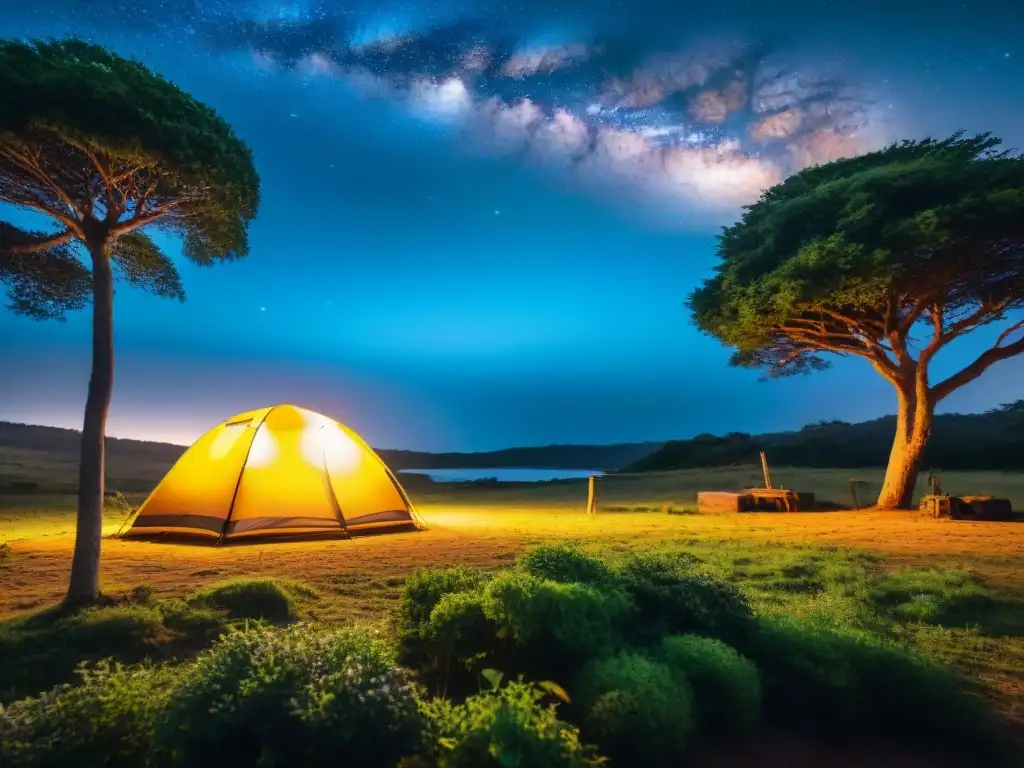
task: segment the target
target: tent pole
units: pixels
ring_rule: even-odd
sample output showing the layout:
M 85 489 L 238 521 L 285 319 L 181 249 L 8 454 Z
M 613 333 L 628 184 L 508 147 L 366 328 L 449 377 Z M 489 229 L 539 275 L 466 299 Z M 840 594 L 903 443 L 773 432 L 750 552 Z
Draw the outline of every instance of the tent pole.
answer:
M 331 504 L 347 538 L 351 538 L 344 515 L 337 497 L 331 478 L 327 456 L 327 440 L 323 439 L 323 461 L 324 475 Z M 324 430 L 324 426 L 320 426 L 321 432 Z
M 243 461 L 241 465 L 232 495 L 229 507 L 222 530 L 216 541 L 218 545 L 222 543 L 226 535 L 240 488 L 241 483 L 258 430 L 262 427 L 266 417 L 265 414 L 264 419 L 260 420 L 253 429 L 253 436 L 246 451 Z

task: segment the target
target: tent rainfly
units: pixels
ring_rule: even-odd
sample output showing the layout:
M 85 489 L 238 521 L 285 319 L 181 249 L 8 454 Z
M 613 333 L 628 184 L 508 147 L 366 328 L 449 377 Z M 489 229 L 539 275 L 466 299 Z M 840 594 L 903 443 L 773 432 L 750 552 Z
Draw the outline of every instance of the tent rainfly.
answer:
M 125 536 L 146 536 L 156 534 L 193 534 L 225 541 L 286 535 L 330 534 L 344 536 L 370 529 L 422 527 L 416 512 L 396 478 L 380 457 L 353 431 L 326 416 L 291 405 L 279 405 L 237 415 L 211 429 L 185 452 L 139 509 Z

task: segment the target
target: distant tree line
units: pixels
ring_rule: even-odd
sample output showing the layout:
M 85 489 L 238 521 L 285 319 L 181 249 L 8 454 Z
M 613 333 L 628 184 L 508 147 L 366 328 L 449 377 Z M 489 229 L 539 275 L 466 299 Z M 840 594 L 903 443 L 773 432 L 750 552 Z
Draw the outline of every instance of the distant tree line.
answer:
M 828 468 L 883 467 L 888 462 L 896 416 L 854 424 L 838 421 L 820 421 L 793 432 L 757 435 L 734 432 L 721 436 L 702 434 L 687 440 L 670 441 L 659 450 L 629 466 L 625 471 L 642 472 L 718 466 L 757 462 L 759 451 L 765 451 L 772 465 Z M 926 448 L 920 469 L 963 470 L 1024 470 L 1024 399 L 980 414 L 948 414 L 936 416 L 934 433 Z
M 556 445 L 532 447 L 518 447 L 485 452 L 459 453 L 432 453 L 403 450 L 377 450 L 381 457 L 394 469 L 427 469 L 510 468 L 599 470 L 619 468 L 633 463 L 659 449 L 664 443 L 658 442 L 602 445 Z

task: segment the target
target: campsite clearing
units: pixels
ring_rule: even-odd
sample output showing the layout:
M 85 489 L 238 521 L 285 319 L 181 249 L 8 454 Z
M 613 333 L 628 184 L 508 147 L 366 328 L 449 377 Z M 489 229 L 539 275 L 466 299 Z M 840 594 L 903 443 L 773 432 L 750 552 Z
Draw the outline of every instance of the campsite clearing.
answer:
M 599 482 L 600 514 L 585 515 L 586 481 L 520 484 L 510 483 L 436 484 L 414 479 L 402 481 L 429 529 L 332 540 L 241 543 L 221 546 L 178 544 L 113 538 L 130 508 L 144 501 L 143 493 L 112 501 L 107 508 L 101 577 L 104 591 L 115 596 L 144 585 L 157 597 L 184 596 L 227 579 L 258 576 L 287 578 L 313 586 L 320 596 L 303 607 L 303 617 L 322 621 L 383 620 L 397 603 L 405 576 L 416 569 L 460 564 L 484 568 L 506 567 L 524 550 L 544 542 L 573 541 L 596 553 L 612 557 L 630 550 L 687 551 L 700 559 L 702 567 L 733 580 L 760 610 L 844 624 L 863 612 L 882 617 L 899 636 L 985 682 L 1002 712 L 1024 727 L 1024 524 L 936 520 L 919 514 L 855 510 L 792 513 L 696 514 L 690 506 L 698 488 L 744 488 L 758 473 L 754 467 L 602 478 Z M 0 540 L 9 542 L 12 556 L 0 566 L 0 618 L 34 613 L 60 601 L 73 548 L 74 496 L 37 494 L 0 496 Z M 1010 473 L 947 473 L 945 483 L 1010 497 L 1019 510 L 1024 502 L 1024 476 Z M 819 498 L 839 498 L 850 471 L 779 469 L 794 487 L 815 492 Z
M 1024 556 L 1024 525 L 938 520 L 914 514 L 870 511 L 698 515 L 679 509 L 667 515 L 657 503 L 589 516 L 557 498 L 547 505 L 524 503 L 522 495 L 538 493 L 537 488 L 499 486 L 485 490 L 465 489 L 468 501 L 425 499 L 416 506 L 430 529 L 333 540 L 268 542 L 216 546 L 105 539 L 101 572 L 104 591 L 118 595 L 143 584 L 158 597 L 181 596 L 226 579 L 256 576 L 286 577 L 313 586 L 321 596 L 305 609 L 308 619 L 325 621 L 382 620 L 395 605 L 405 577 L 415 569 L 460 564 L 482 568 L 507 567 L 525 548 L 545 542 L 575 540 L 594 552 L 610 556 L 630 550 L 685 550 L 702 559 L 704 566 L 736 581 L 759 609 L 840 622 L 864 600 L 886 602 L 879 590 L 902 593 L 910 606 L 922 599 L 949 600 L 955 609 L 935 622 L 921 623 L 895 615 L 900 631 L 929 653 L 983 679 L 1006 715 L 1024 726 Z M 13 555 L 0 573 L 0 616 L 8 617 L 45 608 L 60 600 L 73 546 L 73 496 L 0 498 L 0 539 L 9 540 Z M 110 509 L 104 530 L 112 535 L 124 519 L 124 510 Z

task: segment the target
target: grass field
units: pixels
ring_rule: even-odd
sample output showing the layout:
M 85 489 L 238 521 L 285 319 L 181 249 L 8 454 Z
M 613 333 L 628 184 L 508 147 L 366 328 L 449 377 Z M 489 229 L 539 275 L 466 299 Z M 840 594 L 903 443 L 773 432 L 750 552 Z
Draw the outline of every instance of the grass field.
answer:
M 101 573 L 105 592 L 116 596 L 144 584 L 157 598 L 188 595 L 228 579 L 259 576 L 285 577 L 313 587 L 316 597 L 301 602 L 302 617 L 319 621 L 382 620 L 397 603 L 405 576 L 416 569 L 460 564 L 488 569 L 505 566 L 533 545 L 566 540 L 581 542 L 587 550 L 612 558 L 631 551 L 686 551 L 700 558 L 702 569 L 735 582 L 761 613 L 778 613 L 835 626 L 855 626 L 896 638 L 983 681 L 992 698 L 1016 729 L 1024 728 L 1024 524 L 937 520 L 910 513 L 885 513 L 869 509 L 814 512 L 702 515 L 691 508 L 698 489 L 732 490 L 759 484 L 758 467 L 611 477 L 599 480 L 600 515 L 583 515 L 586 482 L 451 486 L 411 481 L 408 489 L 429 529 L 423 531 L 332 541 L 271 543 L 218 547 L 106 539 Z M 73 547 L 74 497 L 57 493 L 0 496 L 0 540 L 10 543 L 11 555 L 0 567 L 0 617 L 14 617 L 47 608 L 61 599 Z M 946 473 L 942 480 L 947 491 L 1009 496 L 1018 510 L 1024 507 L 1024 475 L 1004 473 Z M 817 497 L 842 505 L 851 473 L 845 471 L 780 469 L 773 473 L 776 484 L 816 493 Z M 131 493 L 122 501 L 109 503 L 104 532 L 114 534 L 141 493 Z M 880 472 L 857 475 L 877 484 Z

